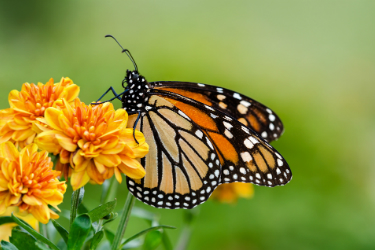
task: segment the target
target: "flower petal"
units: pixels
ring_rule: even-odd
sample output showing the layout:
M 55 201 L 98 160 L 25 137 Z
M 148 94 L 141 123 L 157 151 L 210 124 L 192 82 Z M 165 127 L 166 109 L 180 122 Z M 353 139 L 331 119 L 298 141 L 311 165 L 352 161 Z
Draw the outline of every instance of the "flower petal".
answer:
M 121 156 L 122 162 L 118 167 L 119 170 L 126 175 L 133 179 L 140 179 L 144 177 L 146 173 L 145 170 L 139 162 L 135 159 L 125 156 L 123 156 L 122 158 Z
M 61 111 L 56 108 L 50 107 L 48 108 L 47 108 L 44 114 L 47 124 L 54 129 L 55 129 L 59 131 L 63 131 L 63 128 L 60 128 L 59 116 L 62 114 L 62 111 Z
M 90 178 L 86 171 L 77 172 L 73 171 L 71 177 L 70 181 L 72 186 L 73 190 L 74 191 L 80 188 L 89 182 Z
M 43 204 L 39 199 L 34 196 L 25 195 L 22 197 L 22 201 L 29 205 L 34 206 L 39 206 Z
M 119 165 L 121 162 L 121 158 L 117 155 L 106 155 L 102 154 L 97 157 L 94 159 L 98 162 L 106 166 L 107 167 L 113 167 Z
M 72 138 L 69 137 L 63 134 L 56 134 L 55 136 L 57 140 L 61 147 L 70 152 L 74 152 L 76 150 L 77 146 L 78 145 L 73 142 Z
M 54 130 L 49 130 L 51 131 L 46 131 L 41 133 L 35 138 L 35 142 L 38 146 L 40 149 L 45 150 L 56 155 L 57 154 L 61 151 L 62 148 L 56 138 L 56 134 L 61 134 L 61 132 Z

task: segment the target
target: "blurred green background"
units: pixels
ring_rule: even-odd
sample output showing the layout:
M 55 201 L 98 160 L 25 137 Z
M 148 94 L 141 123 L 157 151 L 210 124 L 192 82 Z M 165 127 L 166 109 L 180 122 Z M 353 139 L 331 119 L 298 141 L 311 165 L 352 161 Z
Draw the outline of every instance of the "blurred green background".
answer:
M 226 87 L 252 97 L 273 109 L 284 122 L 285 132 L 281 139 L 273 144 L 287 160 L 295 176 L 289 185 L 277 188 L 255 187 L 255 197 L 250 200 L 241 200 L 235 205 L 227 205 L 209 201 L 199 207 L 199 214 L 195 221 L 189 249 L 375 249 L 375 186 L 374 181 L 375 109 L 375 1 L 189 1 L 54 1 L 26 1 L 22 2 L 2 1 L 0 5 L 0 109 L 8 108 L 7 97 L 10 90 L 20 88 L 24 82 L 46 82 L 52 77 L 58 82 L 62 76 L 68 76 L 81 87 L 80 98 L 87 103 L 97 99 L 110 86 L 121 92 L 121 82 L 127 68 L 132 69 L 131 63 L 114 41 L 103 38 L 107 34 L 112 34 L 133 54 L 141 72 L 149 81 L 172 80 L 199 82 Z M 168 231 L 173 243 L 177 242 L 183 223 L 184 210 L 161 210 L 144 205 L 137 201 L 135 205 L 160 215 L 162 224 L 173 225 L 179 229 Z M 90 207 L 97 206 L 100 187 L 89 185 L 86 190 L 85 203 Z M 132 217 L 126 235 L 128 237 L 148 226 L 145 222 Z M 123 183 L 118 198 L 118 209 L 122 208 L 127 190 Z M 61 208 L 68 208 L 71 199 L 67 196 Z M 117 108 L 121 103 L 115 102 Z

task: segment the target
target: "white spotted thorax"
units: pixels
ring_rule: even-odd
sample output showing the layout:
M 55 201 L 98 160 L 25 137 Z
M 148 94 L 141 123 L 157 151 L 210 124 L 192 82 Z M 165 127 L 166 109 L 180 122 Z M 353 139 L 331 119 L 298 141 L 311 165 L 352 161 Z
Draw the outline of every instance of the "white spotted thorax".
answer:
M 127 70 L 126 81 L 128 85 L 125 89 L 126 91 L 122 97 L 123 108 L 130 114 L 141 112 L 145 110 L 146 103 L 148 99 L 147 94 L 150 88 L 149 84 L 146 79 L 142 76 L 136 71 L 131 71 Z

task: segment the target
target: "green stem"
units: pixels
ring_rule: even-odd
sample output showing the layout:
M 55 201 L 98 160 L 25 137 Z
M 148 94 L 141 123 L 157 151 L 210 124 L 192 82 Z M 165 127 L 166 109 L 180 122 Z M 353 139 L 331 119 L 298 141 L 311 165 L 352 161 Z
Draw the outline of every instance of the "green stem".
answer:
M 190 225 L 186 225 L 183 229 L 183 230 L 178 241 L 177 245 L 175 249 L 178 250 L 183 250 L 187 249 L 187 247 L 190 241 L 191 231 L 191 229 Z
M 40 234 L 44 236 L 44 237 L 48 239 L 46 224 L 44 224 L 40 222 L 39 221 L 39 226 Z
M 110 181 L 110 186 L 109 184 L 108 190 L 105 196 L 105 198 L 103 202 L 103 204 L 113 200 L 116 198 L 116 195 L 119 183 L 117 181 L 115 177 L 116 176 L 113 176 Z
M 135 202 L 135 197 L 129 192 L 126 199 L 125 204 L 122 211 L 121 219 L 119 223 L 119 226 L 117 230 L 116 234 L 113 241 L 112 248 L 110 249 L 114 250 L 117 250 L 119 247 L 123 238 L 131 212 L 133 206 Z
M 82 188 L 78 189 L 75 191 L 73 191 L 71 201 L 70 221 L 70 226 L 71 226 L 75 218 L 76 218 L 78 207 L 82 201 L 84 190 L 83 186 Z

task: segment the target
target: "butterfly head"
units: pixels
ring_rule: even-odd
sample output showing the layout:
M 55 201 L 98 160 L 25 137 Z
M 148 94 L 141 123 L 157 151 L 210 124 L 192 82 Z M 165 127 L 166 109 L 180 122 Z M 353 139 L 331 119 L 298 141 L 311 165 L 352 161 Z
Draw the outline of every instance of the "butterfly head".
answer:
M 122 97 L 122 101 L 123 107 L 129 114 L 136 113 L 144 111 L 145 105 L 148 99 L 147 94 L 150 88 L 149 84 L 145 78 L 136 70 L 132 71 L 127 70 L 126 78 L 123 81 L 123 86 L 126 91 Z M 124 83 L 128 83 L 125 88 Z

